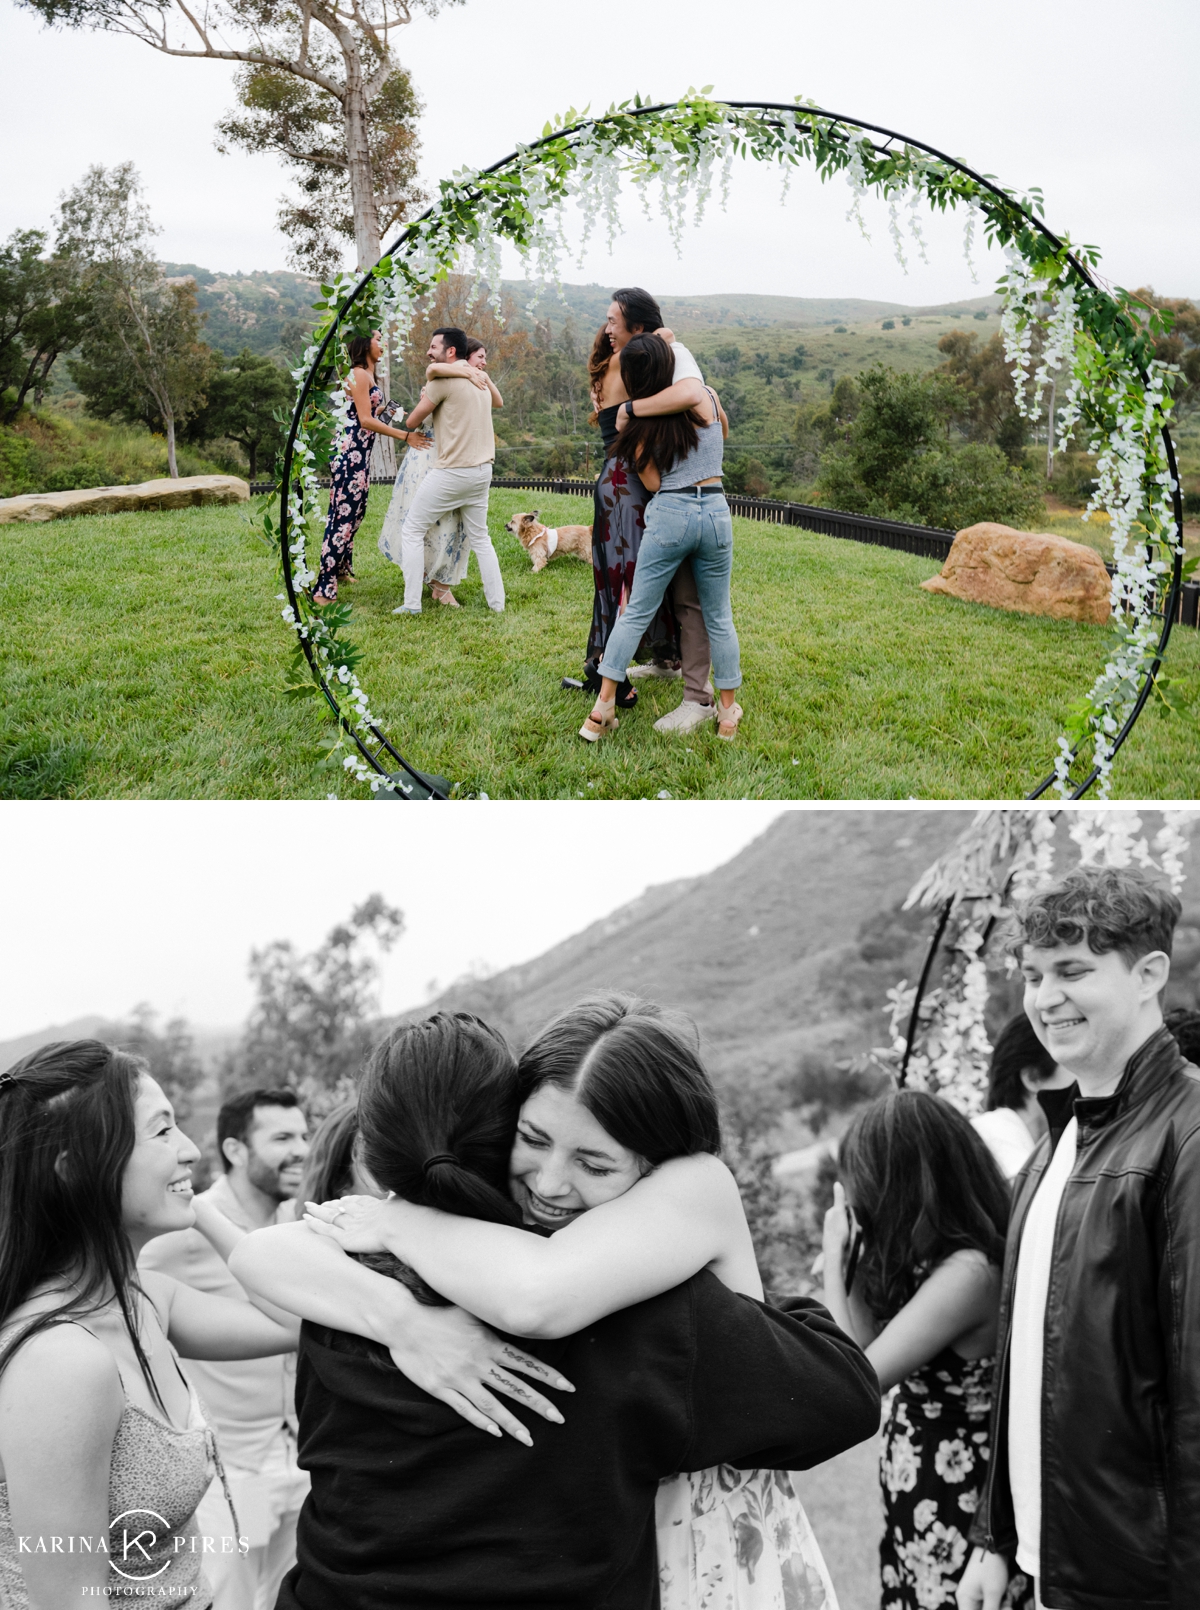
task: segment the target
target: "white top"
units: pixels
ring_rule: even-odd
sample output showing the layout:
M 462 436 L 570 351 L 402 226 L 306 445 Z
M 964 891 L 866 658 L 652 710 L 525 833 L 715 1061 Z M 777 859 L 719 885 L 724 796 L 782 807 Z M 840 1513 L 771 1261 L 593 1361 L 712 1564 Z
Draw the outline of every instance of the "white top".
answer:
M 1076 1160 L 1077 1122 L 1073 1117 L 1065 1128 L 1028 1211 L 1021 1236 L 1011 1326 L 1008 1428 L 1009 1475 L 1018 1541 L 1017 1564 L 1034 1579 L 1040 1576 L 1041 1500 L 1041 1417 L 1045 1314 L 1058 1212 L 1064 1190 Z
M 673 383 L 688 378 L 693 378 L 703 382 L 703 376 L 698 364 L 690 350 L 677 340 L 670 345 L 674 361 Z
M 972 1118 L 970 1122 L 982 1139 L 1006 1179 L 1010 1181 L 1017 1175 L 1032 1152 L 1036 1142 L 1019 1112 L 1010 1107 L 1001 1107 Z

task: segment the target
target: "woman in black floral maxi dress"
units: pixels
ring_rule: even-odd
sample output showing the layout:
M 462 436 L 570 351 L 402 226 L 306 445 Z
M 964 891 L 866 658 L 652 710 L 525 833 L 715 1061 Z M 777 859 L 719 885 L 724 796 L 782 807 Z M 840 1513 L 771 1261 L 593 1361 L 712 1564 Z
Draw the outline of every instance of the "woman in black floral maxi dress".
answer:
M 339 580 L 352 580 L 353 540 L 366 512 L 370 486 L 370 464 L 374 435 L 379 432 L 407 442 L 410 433 L 374 418 L 383 401 L 382 391 L 375 381 L 375 364 L 383 351 L 378 332 L 368 336 L 354 336 L 348 343 L 352 374 L 348 383 L 347 420 L 332 467 L 329 507 L 321 551 L 318 577 L 312 595 L 314 603 L 327 604 L 336 600 Z
M 940 1096 L 902 1089 L 880 1098 L 856 1117 L 839 1144 L 840 1183 L 826 1219 L 824 1243 L 825 1300 L 837 1321 L 863 1345 L 886 1393 L 880 1471 L 885 1521 L 881 1549 L 881 1610 L 955 1610 L 956 1589 L 971 1552 L 968 1535 L 987 1474 L 1000 1274 L 1009 1205 L 1009 1190 L 987 1148 L 963 1115 Z M 1003 1610 L 1033 1610 L 1032 1582 L 1016 1570 L 1002 1599 Z

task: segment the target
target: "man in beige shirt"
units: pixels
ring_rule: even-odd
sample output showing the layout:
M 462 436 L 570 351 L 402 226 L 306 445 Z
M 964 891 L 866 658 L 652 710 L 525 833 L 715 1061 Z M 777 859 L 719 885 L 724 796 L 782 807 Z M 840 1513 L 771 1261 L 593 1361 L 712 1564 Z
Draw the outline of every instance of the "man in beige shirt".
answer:
M 434 413 L 438 465 L 429 471 L 415 495 L 401 531 L 401 554 L 405 585 L 404 604 L 395 614 L 421 613 L 425 532 L 444 516 L 459 510 L 471 549 L 477 556 L 487 604 L 493 611 L 504 611 L 505 595 L 499 564 L 487 527 L 488 498 L 495 450 L 491 416 L 493 404 L 491 389 L 463 377 L 428 379 L 421 400 L 405 422 L 411 430 Z M 466 333 L 455 327 L 443 327 L 433 332 L 427 354 L 431 362 L 441 364 L 466 359 Z
M 219 1362 L 188 1360 L 188 1370 L 215 1426 L 238 1524 L 236 1536 L 220 1482 L 214 1482 L 196 1512 L 196 1526 L 205 1543 L 205 1567 L 213 1592 L 213 1610 L 273 1610 L 281 1581 L 294 1562 L 297 1518 L 309 1488 L 308 1474 L 298 1466 L 294 1387 L 294 1356 Z M 295 1197 L 308 1147 L 307 1117 L 293 1090 L 256 1088 L 240 1092 L 223 1103 L 217 1118 L 218 1145 L 223 1173 L 203 1196 L 237 1227 L 247 1232 L 276 1222 Z M 169 1274 L 196 1289 L 247 1302 L 251 1300 L 208 1239 L 195 1228 L 159 1235 L 141 1254 L 139 1266 Z

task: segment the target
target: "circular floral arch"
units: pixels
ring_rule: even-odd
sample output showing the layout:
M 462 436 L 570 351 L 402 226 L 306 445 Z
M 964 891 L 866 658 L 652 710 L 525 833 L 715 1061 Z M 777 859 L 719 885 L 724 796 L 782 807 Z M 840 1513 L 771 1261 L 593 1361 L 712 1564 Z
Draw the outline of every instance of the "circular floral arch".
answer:
M 1183 579 L 1183 506 L 1169 424 L 1175 370 L 1154 357 L 1153 337 L 1169 328 L 1171 317 L 1096 279 L 1097 251 L 1052 233 L 1043 221 L 1041 193 L 1019 196 L 932 147 L 887 129 L 805 103 L 720 102 L 693 92 L 674 104 L 626 103 L 592 119 L 571 111 L 545 126 L 541 138 L 482 171 L 462 170 L 440 185 L 438 199 L 357 282 L 347 274 L 324 286 L 312 343 L 294 374 L 299 389 L 280 470 L 277 522 L 268 506 L 262 533 L 280 548 L 282 616 L 296 634 L 288 694 L 323 698 L 338 726 L 327 764 L 340 765 L 373 789 L 430 792 L 424 779 L 381 730 L 358 675 L 361 654 L 349 638 L 350 606 L 313 604 L 305 540 L 321 515 L 318 467 L 332 452 L 346 404 L 336 363 L 348 331 L 384 326 L 406 339 L 418 303 L 452 272 L 469 271 L 499 299 L 502 245 L 513 246 L 540 281 L 557 280 L 566 245 L 561 212 L 573 200 L 584 217 L 584 240 L 600 221 L 612 242 L 622 179 L 631 179 L 646 208 L 656 186 L 667 228 L 678 244 L 690 204 L 699 223 L 715 182 L 726 196 L 734 158 L 780 163 L 785 170 L 810 162 L 824 181 L 842 174 L 854 194 L 849 214 L 865 231 L 860 202 L 870 192 L 887 202 L 892 243 L 902 264 L 906 231 L 925 255 L 916 210 L 922 199 L 937 210 L 964 209 L 967 258 L 978 225 L 1007 258 L 1001 328 L 1020 412 L 1034 419 L 1051 378 L 1066 378 L 1057 424 L 1062 438 L 1081 424 L 1097 457 L 1097 488 L 1088 507 L 1110 515 L 1114 559 L 1111 656 L 1089 690 L 1072 706 L 1053 769 L 1029 794 L 1081 798 L 1094 785 L 1107 798 L 1113 759 L 1153 692 L 1167 686 L 1160 672 Z M 897 207 L 906 196 L 909 216 L 903 224 Z

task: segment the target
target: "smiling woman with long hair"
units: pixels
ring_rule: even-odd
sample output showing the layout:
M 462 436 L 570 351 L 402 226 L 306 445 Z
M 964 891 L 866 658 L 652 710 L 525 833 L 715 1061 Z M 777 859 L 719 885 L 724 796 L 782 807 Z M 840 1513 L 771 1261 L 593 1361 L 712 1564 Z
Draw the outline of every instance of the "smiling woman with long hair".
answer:
M 0 1075 L 0 1599 L 9 1610 L 57 1610 L 86 1596 L 161 1601 L 200 1610 L 212 1603 L 191 1518 L 220 1465 L 215 1440 L 175 1355 L 215 1359 L 255 1357 L 291 1350 L 295 1332 L 250 1306 L 192 1290 L 163 1275 L 136 1271 L 137 1252 L 153 1237 L 197 1223 L 226 1252 L 241 1234 L 214 1213 L 198 1214 L 192 1202 L 191 1169 L 200 1152 L 177 1128 L 170 1104 L 142 1060 L 94 1040 L 48 1044 Z M 21 1548 L 18 1538 L 78 1539 L 78 1548 Z

